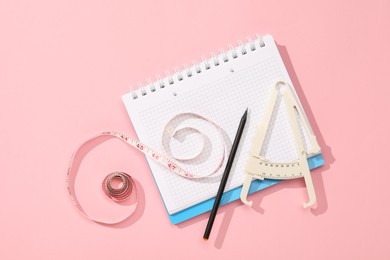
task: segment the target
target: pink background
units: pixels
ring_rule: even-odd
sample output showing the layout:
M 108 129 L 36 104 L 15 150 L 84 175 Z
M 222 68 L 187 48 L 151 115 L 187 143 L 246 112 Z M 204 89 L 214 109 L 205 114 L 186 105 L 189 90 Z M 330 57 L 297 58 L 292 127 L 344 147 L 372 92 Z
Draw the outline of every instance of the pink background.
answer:
M 0 205 L 0 259 L 153 259 L 235 259 L 390 259 L 390 217 L 390 178 L 388 160 L 390 145 L 389 133 L 390 89 L 388 78 L 390 71 L 390 1 L 324 1 L 318 4 L 311 1 L 90 1 L 13 1 L 0 1 L 0 170 L 1 174 Z M 208 215 L 201 216 L 176 226 L 170 224 L 156 187 L 143 156 L 113 140 L 98 147 L 105 158 L 90 166 L 89 172 L 106 170 L 123 170 L 131 173 L 140 183 L 141 202 L 132 221 L 113 227 L 101 226 L 82 217 L 71 204 L 65 188 L 65 175 L 70 156 L 79 144 L 94 134 L 104 130 L 116 130 L 135 135 L 120 97 L 129 90 L 129 86 L 172 68 L 227 46 L 254 34 L 272 34 L 280 46 L 281 53 L 323 150 L 326 166 L 314 171 L 313 177 L 318 197 L 318 208 L 311 210 L 301 208 L 307 194 L 302 180 L 288 181 L 251 196 L 256 205 L 251 209 L 237 201 L 220 209 L 209 242 L 204 242 L 202 238 Z

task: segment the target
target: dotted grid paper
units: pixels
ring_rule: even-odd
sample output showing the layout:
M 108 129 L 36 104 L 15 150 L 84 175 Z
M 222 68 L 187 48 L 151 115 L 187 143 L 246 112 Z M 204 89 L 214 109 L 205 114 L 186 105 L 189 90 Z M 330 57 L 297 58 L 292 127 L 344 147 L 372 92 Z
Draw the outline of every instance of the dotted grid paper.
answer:
M 245 128 L 244 135 L 241 141 L 225 191 L 242 185 L 245 175 L 245 167 L 251 145 L 252 140 L 256 127 L 261 121 L 262 116 L 267 106 L 272 87 L 278 79 L 282 79 L 282 73 L 276 62 L 272 57 L 262 62 L 207 85 L 205 85 L 165 102 L 156 105 L 142 112 L 141 120 L 143 124 L 143 128 L 149 137 L 148 145 L 163 150 L 161 138 L 164 127 L 170 119 L 179 113 L 192 112 L 210 119 L 222 128 L 230 138 L 228 152 L 235 136 L 240 119 L 246 108 L 249 107 L 249 117 Z M 215 196 L 219 186 L 223 166 L 217 176 L 200 179 L 187 179 L 179 176 L 162 167 L 159 168 L 159 174 L 164 174 L 167 189 L 160 189 L 163 199 L 166 192 L 175 202 L 166 203 L 168 212 L 172 214 Z M 299 158 L 295 149 L 295 143 L 289 122 L 288 114 L 284 103 L 279 101 L 276 111 L 273 115 L 272 123 L 270 127 L 262 154 L 269 159 L 275 161 L 288 161 Z M 199 163 L 197 170 L 201 172 L 210 172 L 211 169 Z M 216 164 L 217 157 L 209 157 Z M 212 147 L 212 149 L 221 149 L 221 147 Z M 190 144 L 185 149 L 192 149 Z M 225 162 L 228 156 L 227 152 Z

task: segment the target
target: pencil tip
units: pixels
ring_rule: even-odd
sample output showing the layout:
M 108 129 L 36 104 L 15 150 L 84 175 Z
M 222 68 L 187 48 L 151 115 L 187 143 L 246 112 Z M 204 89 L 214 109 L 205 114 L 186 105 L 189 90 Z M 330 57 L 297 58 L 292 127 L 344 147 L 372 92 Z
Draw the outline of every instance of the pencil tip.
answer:
M 204 241 L 207 241 L 209 239 L 207 238 L 203 238 Z
M 245 111 L 243 116 L 246 116 L 248 112 L 248 107 Z

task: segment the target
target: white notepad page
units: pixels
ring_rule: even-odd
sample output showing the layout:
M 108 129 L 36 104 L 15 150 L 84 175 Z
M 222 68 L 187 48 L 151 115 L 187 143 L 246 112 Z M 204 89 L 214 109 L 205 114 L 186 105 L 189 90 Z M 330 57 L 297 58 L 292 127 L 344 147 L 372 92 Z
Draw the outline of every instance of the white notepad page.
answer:
M 140 141 L 163 152 L 162 137 L 165 126 L 175 115 L 186 112 L 195 113 L 210 119 L 223 129 L 230 139 L 227 152 L 229 152 L 241 118 L 246 108 L 249 108 L 249 115 L 234 162 L 225 191 L 235 188 L 243 184 L 246 163 L 256 127 L 261 121 L 273 87 L 277 80 L 283 80 L 292 84 L 278 51 L 272 36 L 267 35 L 247 43 L 209 60 L 198 64 L 201 69 L 200 73 L 196 73 L 196 65 L 188 69 L 192 76 L 188 78 L 187 69 L 162 80 L 166 87 L 160 89 L 160 81 L 153 82 L 136 91 L 125 94 L 122 98 Z M 220 170 L 216 177 L 197 179 L 189 179 L 178 176 L 147 157 L 150 167 L 168 212 L 173 214 L 215 196 L 217 192 L 224 166 Z M 266 142 L 260 154 L 273 161 L 290 161 L 298 158 L 293 137 L 284 103 L 282 101 L 273 117 L 271 131 L 267 134 Z M 302 129 L 305 145 L 307 149 L 311 147 L 306 131 Z M 219 160 L 219 158 L 211 156 L 208 160 Z M 206 62 L 210 65 L 210 69 L 205 70 Z M 185 149 L 195 149 L 190 145 Z M 170 80 L 174 80 L 172 84 L 168 84 Z M 219 146 L 211 149 L 220 149 Z M 200 169 L 201 172 L 209 169 Z M 219 64 L 215 65 L 216 60 Z

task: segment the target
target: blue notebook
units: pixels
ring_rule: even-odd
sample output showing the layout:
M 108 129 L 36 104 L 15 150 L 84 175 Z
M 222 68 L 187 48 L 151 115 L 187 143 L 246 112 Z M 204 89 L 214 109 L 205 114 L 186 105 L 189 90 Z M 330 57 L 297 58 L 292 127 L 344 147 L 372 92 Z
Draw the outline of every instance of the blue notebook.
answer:
M 293 86 L 272 36 L 265 35 L 238 45 L 211 57 L 192 64 L 163 77 L 157 76 L 155 81 L 150 81 L 122 96 L 123 101 L 139 139 L 145 144 L 172 156 L 184 168 L 201 175 L 212 174 L 206 178 L 191 179 L 178 176 L 148 157 L 147 160 L 171 222 L 176 224 L 211 210 L 219 185 L 222 172 L 243 111 L 249 107 L 249 116 L 221 203 L 225 204 L 238 199 L 245 175 L 245 167 L 256 126 L 260 123 L 268 102 L 273 86 L 277 80 L 283 80 Z M 276 111 L 273 115 L 272 126 L 266 137 L 265 145 L 260 154 L 273 161 L 290 161 L 298 158 L 284 102 L 279 102 Z M 273 180 L 257 180 L 251 184 L 250 194 L 278 183 Z M 307 154 L 310 169 L 324 165 L 322 154 Z M 302 128 L 302 137 L 308 152 L 312 144 L 307 137 L 306 129 Z M 301 120 L 307 120 L 305 114 Z

